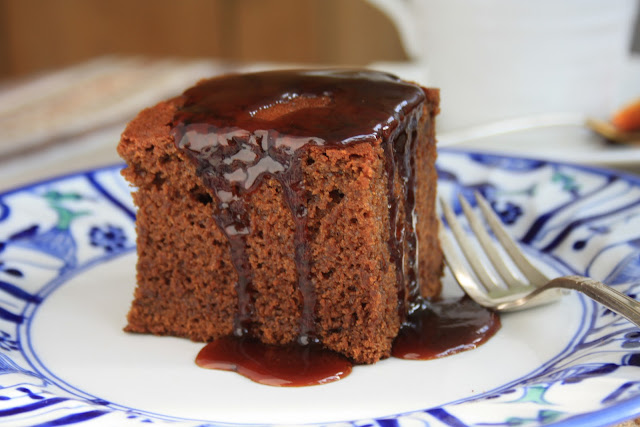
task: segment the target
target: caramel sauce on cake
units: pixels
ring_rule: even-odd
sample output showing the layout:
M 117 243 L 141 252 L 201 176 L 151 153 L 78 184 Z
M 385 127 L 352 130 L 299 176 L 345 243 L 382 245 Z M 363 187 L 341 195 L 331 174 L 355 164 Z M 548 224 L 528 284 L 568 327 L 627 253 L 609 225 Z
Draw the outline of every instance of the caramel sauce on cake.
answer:
M 307 213 L 305 188 L 300 165 L 301 155 L 309 146 L 344 146 L 349 144 L 375 141 L 382 137 L 389 186 L 388 193 L 390 218 L 389 249 L 397 273 L 399 312 L 404 313 L 407 296 L 412 301 L 419 293 L 417 278 L 417 244 L 414 227 L 415 219 L 415 154 L 417 127 L 423 109 L 415 108 L 425 101 L 425 93 L 419 86 L 402 81 L 388 74 L 368 71 L 274 71 L 252 74 L 241 74 L 206 81 L 184 92 L 185 101 L 174 117 L 173 132 L 177 146 L 197 164 L 198 174 L 216 194 L 219 205 L 214 218 L 229 240 L 233 262 L 238 274 L 237 290 L 239 303 L 233 332 L 240 337 L 250 329 L 252 281 L 246 248 L 245 236 L 252 232 L 247 212 L 248 200 L 246 196 L 260 186 L 266 174 L 278 180 L 295 224 L 295 260 L 299 288 L 303 301 L 303 312 L 300 323 L 299 341 L 303 344 L 315 339 L 314 325 L 315 293 L 310 275 L 310 259 L 306 221 Z M 402 212 L 392 187 L 397 175 L 404 180 L 402 198 L 405 207 Z
M 122 173 L 137 189 L 132 193 L 137 208 L 137 284 L 125 331 L 178 336 L 209 343 L 196 358 L 199 365 L 237 371 L 258 382 L 283 385 L 305 385 L 322 383 L 348 375 L 352 363 L 369 364 L 390 356 L 427 359 L 475 347 L 493 335 L 499 327 L 499 317 L 467 301 L 439 301 L 443 260 L 437 235 L 435 117 L 438 113 L 439 91 L 412 84 L 385 73 L 360 70 L 288 70 L 223 76 L 205 80 L 178 96 L 141 111 L 124 132 L 117 150 L 128 164 Z

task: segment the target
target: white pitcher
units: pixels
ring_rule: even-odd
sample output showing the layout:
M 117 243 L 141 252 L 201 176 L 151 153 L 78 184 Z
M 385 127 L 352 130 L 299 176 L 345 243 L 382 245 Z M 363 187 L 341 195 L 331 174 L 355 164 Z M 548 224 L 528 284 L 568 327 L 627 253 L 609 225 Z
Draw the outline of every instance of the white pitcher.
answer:
M 408 53 L 417 66 L 424 67 L 424 84 L 441 88 L 442 110 L 438 125 L 440 129 L 448 130 L 526 115 L 566 112 L 602 117 L 607 117 L 620 101 L 621 74 L 629 57 L 632 29 L 639 0 L 368 0 L 394 20 Z

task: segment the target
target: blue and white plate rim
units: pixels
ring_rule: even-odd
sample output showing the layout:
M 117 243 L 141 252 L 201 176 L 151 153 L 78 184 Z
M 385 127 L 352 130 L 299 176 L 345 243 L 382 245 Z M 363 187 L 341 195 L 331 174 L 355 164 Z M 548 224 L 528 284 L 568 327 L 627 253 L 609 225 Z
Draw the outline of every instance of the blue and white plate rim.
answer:
M 640 392 L 638 395 L 604 409 L 591 413 L 577 414 L 571 417 L 551 424 L 561 426 L 596 425 L 612 424 L 636 416 L 640 411 Z M 104 171 L 118 170 L 123 166 L 118 164 L 76 172 L 50 178 L 8 190 L 0 194 L 0 200 L 10 195 L 31 189 L 36 186 L 54 183 L 77 177 L 84 177 Z M 565 165 L 590 174 L 616 176 L 640 188 L 640 177 L 625 173 L 597 167 L 546 160 L 539 160 L 545 164 Z M 462 149 L 449 148 L 440 150 L 442 154 L 447 154 L 465 156 L 488 156 L 498 158 L 519 158 L 512 155 L 504 155 L 494 152 L 472 151 Z M 439 408 L 428 408 L 424 410 L 429 413 L 434 422 L 439 419 L 444 425 L 457 425 L 455 420 L 447 413 Z M 371 420 L 380 425 L 391 425 L 402 422 L 401 418 L 406 414 L 392 414 L 382 419 Z M 159 416 L 158 421 L 172 419 L 172 417 L 159 414 L 148 414 L 149 418 L 145 421 L 153 421 L 152 417 Z M 69 424 L 79 422 L 91 423 L 92 417 L 85 420 L 69 418 Z M 64 285 L 64 280 L 59 280 L 57 284 L 48 286 L 51 292 L 56 287 Z M 353 425 L 362 425 L 363 421 L 354 420 L 346 422 Z M 136 411 L 135 408 L 116 408 L 112 410 Z M 2 422 L 3 412 L 10 413 L 10 411 L 0 411 L 0 423 Z M 102 262 L 111 258 L 107 256 L 95 262 Z M 200 421 L 194 420 L 183 420 L 191 423 Z M 98 398 L 89 402 L 91 403 L 99 402 Z M 489 391 L 482 395 L 489 395 L 494 391 Z M 116 200 L 111 199 L 111 203 L 120 203 Z M 523 157 L 522 160 L 536 160 Z M 118 256 L 123 254 L 119 253 L 112 256 Z M 130 248 L 124 253 L 130 253 Z M 84 267 L 91 268 L 91 264 Z M 473 399 L 479 398 L 474 395 Z M 5 387 L 6 383 L 0 390 Z

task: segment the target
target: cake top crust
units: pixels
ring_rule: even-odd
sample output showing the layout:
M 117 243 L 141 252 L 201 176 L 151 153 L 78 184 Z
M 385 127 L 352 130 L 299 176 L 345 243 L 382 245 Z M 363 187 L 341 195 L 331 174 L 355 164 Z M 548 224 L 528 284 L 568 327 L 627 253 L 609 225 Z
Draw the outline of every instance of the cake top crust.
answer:
M 298 340 L 305 345 L 315 339 L 315 293 L 312 279 L 310 245 L 307 228 L 308 200 L 302 163 L 303 155 L 310 146 L 331 147 L 341 151 L 358 143 L 377 144 L 382 148 L 389 194 L 390 218 L 390 258 L 397 266 L 398 286 L 404 288 L 402 242 L 405 234 L 396 230 L 396 218 L 413 218 L 405 222 L 407 236 L 413 233 L 415 197 L 415 155 L 418 123 L 423 112 L 427 96 L 422 88 L 386 73 L 364 70 L 291 70 L 229 75 L 203 81 L 185 92 L 180 99 L 171 124 L 175 145 L 196 167 L 195 173 L 212 192 L 213 212 L 214 219 L 229 241 L 232 262 L 237 272 L 238 310 L 234 319 L 234 334 L 240 336 L 251 330 L 252 307 L 251 296 L 253 281 L 247 246 L 247 237 L 253 233 L 250 211 L 251 196 L 268 176 L 279 183 L 294 224 L 294 259 L 302 302 Z M 405 212 L 400 212 L 394 188 L 397 176 L 404 184 L 403 196 Z M 415 268 L 416 249 L 408 257 Z M 406 280 L 416 282 L 416 273 Z M 400 299 L 405 301 L 404 291 L 399 291 Z M 398 312 L 405 312 L 403 301 Z M 411 245 L 417 248 L 414 235 Z
M 243 74 L 233 74 L 205 80 L 184 92 L 184 103 L 174 117 L 174 127 L 188 127 L 192 129 L 195 124 L 208 125 L 217 129 L 220 134 L 222 130 L 254 132 L 263 130 L 289 137 L 301 137 L 297 144 L 336 145 L 375 140 L 392 132 L 402 118 L 425 100 L 424 91 L 417 85 L 403 81 L 390 74 L 368 70 L 280 70 Z M 200 129 L 198 133 L 211 133 L 211 129 Z

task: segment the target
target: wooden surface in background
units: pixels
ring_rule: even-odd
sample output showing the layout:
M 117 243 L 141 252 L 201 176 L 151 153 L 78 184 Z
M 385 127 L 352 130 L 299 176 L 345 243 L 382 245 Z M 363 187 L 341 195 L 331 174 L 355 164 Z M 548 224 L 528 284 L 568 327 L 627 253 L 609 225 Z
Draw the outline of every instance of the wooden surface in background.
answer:
M 400 60 L 407 59 L 395 29 L 383 14 L 363 0 L 71 0 L 0 0 L 0 77 L 11 77 L 67 65 L 105 54 L 164 56 L 191 58 L 219 58 L 232 61 L 270 61 L 325 64 L 360 65 L 379 60 Z

